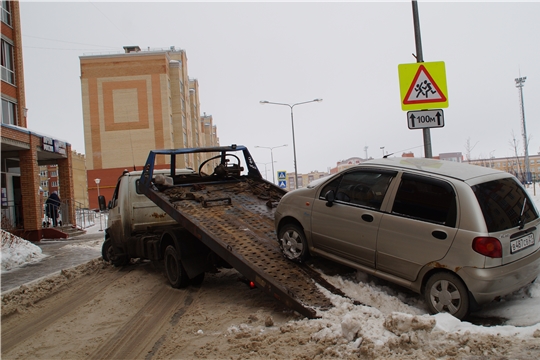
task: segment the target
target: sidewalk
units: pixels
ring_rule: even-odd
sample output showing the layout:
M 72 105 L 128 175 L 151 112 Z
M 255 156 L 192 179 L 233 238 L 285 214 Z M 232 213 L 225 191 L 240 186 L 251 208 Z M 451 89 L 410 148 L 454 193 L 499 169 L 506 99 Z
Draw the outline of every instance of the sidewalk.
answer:
M 46 257 L 38 262 L 26 264 L 20 267 L 6 272 L 2 271 L 1 276 L 1 292 L 3 293 L 25 284 L 59 272 L 63 269 L 70 268 L 87 262 L 101 256 L 101 246 L 103 242 L 104 232 L 99 230 L 100 226 L 97 224 L 87 229 L 86 235 L 84 234 L 59 240 L 52 240 L 44 239 L 35 245 L 39 246 Z

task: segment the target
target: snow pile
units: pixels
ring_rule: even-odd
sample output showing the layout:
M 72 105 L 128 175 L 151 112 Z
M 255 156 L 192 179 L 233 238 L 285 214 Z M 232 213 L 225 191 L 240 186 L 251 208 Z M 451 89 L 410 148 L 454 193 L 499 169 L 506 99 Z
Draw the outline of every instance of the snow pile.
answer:
M 1 232 L 1 271 L 7 271 L 27 263 L 38 261 L 45 257 L 40 248 L 28 241 L 14 235 L 2 229 Z
M 87 249 L 96 250 L 100 251 L 102 247 L 103 241 L 103 240 L 99 239 L 101 240 L 97 240 L 89 242 L 81 243 L 69 244 L 63 247 L 63 248 L 68 249 Z

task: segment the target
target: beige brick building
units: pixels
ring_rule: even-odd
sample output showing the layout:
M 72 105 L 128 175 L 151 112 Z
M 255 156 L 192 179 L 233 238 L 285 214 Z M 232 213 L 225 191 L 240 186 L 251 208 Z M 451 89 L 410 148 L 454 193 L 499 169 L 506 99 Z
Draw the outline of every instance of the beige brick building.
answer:
M 186 51 L 174 49 L 142 50 L 137 46 L 126 46 L 123 53 L 81 56 L 80 61 L 86 161 L 90 208 L 97 207 L 98 190 L 107 200 L 111 198 L 117 179 L 125 168 L 141 170 L 151 149 L 171 149 L 220 145 L 217 136 L 208 137 L 203 128 L 204 120 L 200 115 L 199 86 L 197 81 L 188 77 Z M 204 160 L 190 155 L 177 159 L 177 166 L 197 169 Z M 156 166 L 166 166 L 165 160 L 157 158 Z M 99 190 L 94 179 L 100 179 Z
M 471 160 L 469 162 L 476 165 L 493 168 L 499 170 L 511 173 L 512 174 L 522 181 L 525 179 L 525 161 L 523 156 L 516 157 L 512 157 L 494 158 Z M 529 167 L 531 175 L 530 178 L 533 182 L 540 182 L 540 154 L 537 155 L 529 155 Z

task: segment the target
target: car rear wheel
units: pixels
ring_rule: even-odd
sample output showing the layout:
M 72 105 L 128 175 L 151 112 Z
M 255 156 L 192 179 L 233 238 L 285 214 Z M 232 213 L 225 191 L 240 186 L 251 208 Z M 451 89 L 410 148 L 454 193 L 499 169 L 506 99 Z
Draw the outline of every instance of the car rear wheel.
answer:
M 188 286 L 189 282 L 189 279 L 186 273 L 180 260 L 180 256 L 177 250 L 174 245 L 168 245 L 165 251 L 165 269 L 167 277 L 170 283 L 173 288 L 182 288 Z
M 281 249 L 285 257 L 289 259 L 294 261 L 301 262 L 306 261 L 309 255 L 306 239 L 302 229 L 298 225 L 292 224 L 286 224 L 280 229 L 278 237 Z
M 445 272 L 440 272 L 431 276 L 427 282 L 424 293 L 425 299 L 428 305 L 430 312 L 434 314 L 444 312 L 449 313 L 458 319 L 462 319 L 468 314 L 470 302 L 468 290 L 460 278 L 453 274 Z

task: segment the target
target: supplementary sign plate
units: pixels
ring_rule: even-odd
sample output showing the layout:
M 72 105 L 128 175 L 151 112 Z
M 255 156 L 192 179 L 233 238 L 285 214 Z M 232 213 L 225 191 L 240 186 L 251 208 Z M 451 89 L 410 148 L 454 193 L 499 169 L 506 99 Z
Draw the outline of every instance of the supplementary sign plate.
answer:
M 411 129 L 429 128 L 444 127 L 444 114 L 442 109 L 434 109 L 432 110 L 410 111 L 407 112 L 408 127 Z

